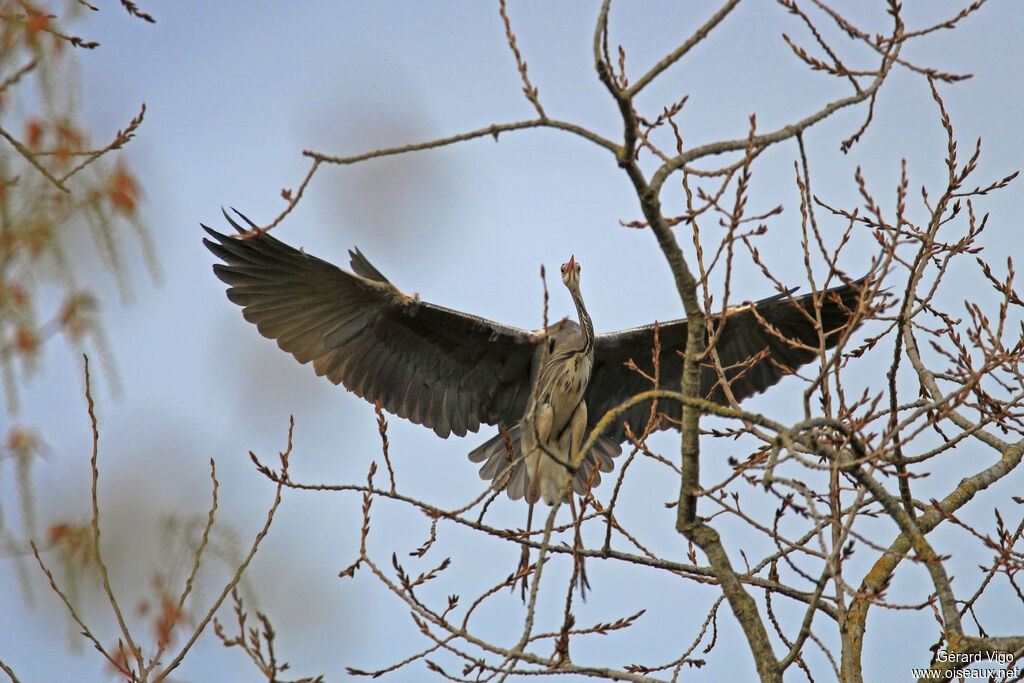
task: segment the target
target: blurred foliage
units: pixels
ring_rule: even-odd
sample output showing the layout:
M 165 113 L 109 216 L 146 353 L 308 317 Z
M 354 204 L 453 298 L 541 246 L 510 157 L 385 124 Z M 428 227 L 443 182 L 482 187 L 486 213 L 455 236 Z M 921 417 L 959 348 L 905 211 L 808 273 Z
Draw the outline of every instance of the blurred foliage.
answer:
M 4 410 L 10 417 L 19 413 L 19 388 L 42 364 L 46 342 L 59 337 L 73 351 L 91 350 L 103 359 L 112 389 L 117 392 L 117 377 L 100 323 L 101 300 L 96 273 L 110 273 L 124 303 L 130 295 L 125 248 L 141 249 L 151 275 L 158 274 L 152 245 L 140 218 L 139 207 L 144 195 L 141 184 L 119 152 L 143 122 L 145 104 L 137 112 L 126 112 L 126 126 L 97 144 L 81 117 L 81 81 L 76 58 L 98 47 L 98 43 L 70 34 L 67 27 L 97 8 L 81 0 L 70 2 L 59 16 L 50 5 L 19 0 L 0 0 L 0 283 L 0 371 Z M 0 460 L 14 461 L 23 536 L 34 536 L 31 488 L 31 464 L 45 449 L 43 437 L 25 425 L 7 426 L 0 445 Z M 5 506 L 0 501 L 0 542 L 7 554 L 17 557 L 25 553 L 4 522 Z M 151 22 L 131 5 L 122 3 L 129 13 Z

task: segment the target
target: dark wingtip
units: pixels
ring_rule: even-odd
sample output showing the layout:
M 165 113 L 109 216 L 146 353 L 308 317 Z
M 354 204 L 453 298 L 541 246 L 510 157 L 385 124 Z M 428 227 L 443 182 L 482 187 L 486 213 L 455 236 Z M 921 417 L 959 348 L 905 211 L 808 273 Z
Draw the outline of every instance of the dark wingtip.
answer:
M 204 237 L 202 241 L 205 247 L 217 256 L 222 257 L 219 249 L 221 245 L 227 242 L 231 238 L 215 230 L 204 224 L 200 223 L 201 228 L 212 238 Z
M 256 229 L 259 227 L 246 216 L 234 207 L 230 207 L 232 211 L 249 225 L 250 229 Z
M 230 214 L 222 206 L 221 210 L 223 215 L 228 222 L 238 233 L 243 234 L 258 228 L 258 226 L 245 215 L 233 207 L 230 209 L 250 227 L 244 228 L 238 224 Z
M 351 268 L 356 274 L 367 279 L 383 283 L 388 281 L 386 277 L 372 265 L 357 247 L 349 250 Z
M 211 236 L 221 241 L 226 238 L 226 236 L 204 224 L 200 223 L 201 228 L 205 231 Z M 207 241 L 205 237 L 203 242 Z

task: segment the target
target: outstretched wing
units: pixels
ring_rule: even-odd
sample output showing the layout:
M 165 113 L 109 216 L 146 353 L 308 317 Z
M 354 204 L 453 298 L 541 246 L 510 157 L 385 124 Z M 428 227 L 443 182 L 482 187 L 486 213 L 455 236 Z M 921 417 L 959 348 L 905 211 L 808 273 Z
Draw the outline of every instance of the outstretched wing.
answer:
M 765 390 L 816 357 L 819 340 L 813 295 L 809 294 L 792 300 L 787 293 L 731 309 L 720 320 L 721 329 L 716 347 L 733 395 L 739 401 Z M 607 411 L 633 395 L 653 388 L 650 382 L 623 364 L 631 359 L 648 373 L 653 373 L 654 326 L 650 325 L 596 336 L 595 357 L 590 384 L 585 397 L 592 427 Z M 851 320 L 863 288 L 864 279 L 821 292 L 821 319 L 827 349 L 838 343 L 843 327 Z M 686 347 L 687 323 L 685 319 L 659 324 L 658 336 L 661 349 L 659 356 L 660 388 L 677 388 L 682 374 L 683 359 L 679 353 Z M 618 443 L 625 439 L 624 424 L 627 420 L 636 434 L 641 431 L 650 413 L 651 402 L 644 402 L 629 409 L 606 434 Z M 726 403 L 725 392 L 713 367 L 706 366 L 701 369 L 700 395 L 719 403 Z M 677 402 L 659 402 L 659 410 L 677 421 L 682 410 Z
M 531 361 L 534 351 L 534 334 L 420 301 L 402 294 L 358 250 L 350 251 L 353 274 L 291 247 L 265 233 L 243 238 L 225 236 L 203 225 L 212 239 L 204 238 L 204 244 L 224 263 L 213 265 L 215 275 L 228 285 L 227 297 L 242 308 L 244 318 L 255 325 L 263 336 L 274 340 L 301 363 L 312 362 L 315 372 L 410 421 L 430 427 L 441 437 L 477 430 L 482 423 L 512 426 L 522 417 L 528 399 Z M 230 224 L 241 233 L 245 231 L 225 213 Z

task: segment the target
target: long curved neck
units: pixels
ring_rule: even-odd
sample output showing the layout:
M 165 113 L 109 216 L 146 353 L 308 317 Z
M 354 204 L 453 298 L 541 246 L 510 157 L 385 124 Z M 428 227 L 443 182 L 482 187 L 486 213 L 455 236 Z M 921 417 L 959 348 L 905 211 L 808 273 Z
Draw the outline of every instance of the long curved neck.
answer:
M 592 354 L 594 346 L 594 333 L 592 321 L 586 310 L 578 285 L 569 287 L 570 292 L 576 307 L 580 325 L 582 329 L 584 338 L 584 345 L 580 352 L 586 355 Z

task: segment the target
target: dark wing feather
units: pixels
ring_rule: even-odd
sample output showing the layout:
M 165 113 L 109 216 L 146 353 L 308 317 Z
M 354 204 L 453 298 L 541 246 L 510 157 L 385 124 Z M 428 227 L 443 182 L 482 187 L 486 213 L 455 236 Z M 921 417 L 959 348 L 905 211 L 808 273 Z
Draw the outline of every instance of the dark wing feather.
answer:
M 758 316 L 784 336 L 816 349 L 819 343 L 815 325 L 814 297 L 810 294 L 791 300 L 787 293 L 728 310 L 721 323 L 725 326 L 718 337 L 717 351 L 736 400 L 741 401 L 774 385 L 783 377 L 817 357 L 817 351 L 795 347 L 767 329 Z M 595 342 L 595 358 L 589 387 L 585 396 L 591 427 L 609 410 L 634 394 L 651 389 L 651 383 L 623 364 L 631 359 L 649 374 L 653 372 L 651 357 L 654 344 L 654 325 L 598 336 Z M 822 298 L 821 319 L 826 335 L 826 347 L 831 348 L 838 342 L 842 327 L 851 319 L 864 285 L 864 279 L 827 290 Z M 677 389 L 681 377 L 683 361 L 678 352 L 685 348 L 687 333 L 686 319 L 659 324 L 661 388 Z M 625 439 L 624 422 L 628 421 L 635 434 L 641 432 L 650 414 L 650 402 L 644 402 L 629 409 L 606 434 L 618 443 Z M 707 365 L 701 369 L 701 395 L 719 403 L 727 403 L 715 369 Z M 662 401 L 658 409 L 677 421 L 682 413 L 679 403 Z M 766 354 L 751 366 L 747 361 L 761 353 Z
M 522 417 L 528 396 L 534 336 L 528 332 L 426 303 L 403 295 L 357 250 L 350 252 L 355 275 L 291 247 L 264 233 L 244 239 L 229 237 L 203 226 L 211 237 L 203 242 L 223 263 L 214 265 L 215 275 L 228 285 L 227 298 L 243 308 L 243 317 L 302 363 L 312 362 L 315 371 L 390 412 L 433 429 L 441 437 L 478 430 L 480 423 L 514 425 Z M 240 232 L 244 232 L 229 216 L 228 220 Z

